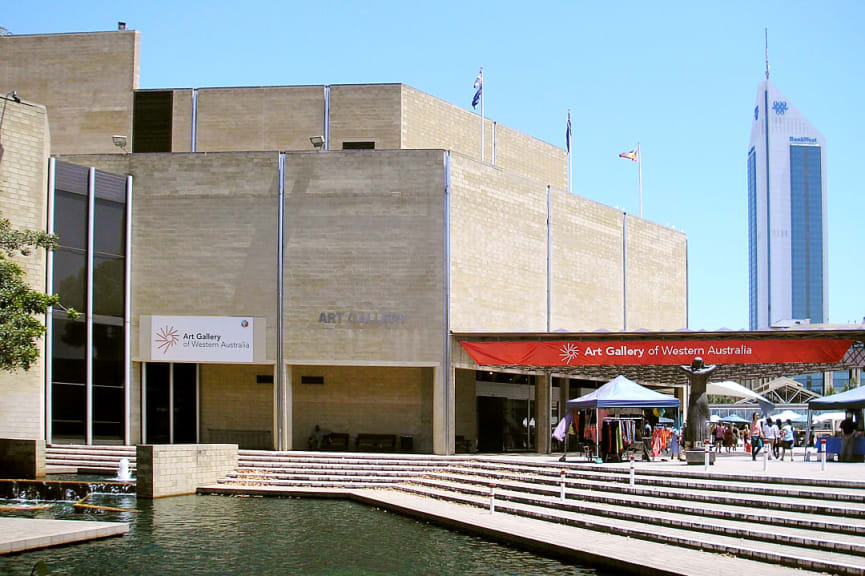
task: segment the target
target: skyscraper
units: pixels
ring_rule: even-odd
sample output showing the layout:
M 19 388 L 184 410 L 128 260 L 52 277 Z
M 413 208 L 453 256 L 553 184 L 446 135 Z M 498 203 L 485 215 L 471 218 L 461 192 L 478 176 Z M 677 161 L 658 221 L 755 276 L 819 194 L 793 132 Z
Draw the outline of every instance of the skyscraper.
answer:
M 762 329 L 783 321 L 808 319 L 813 323 L 827 322 L 828 298 L 825 139 L 769 80 L 767 71 L 767 79 L 760 83 L 753 113 L 751 135 L 747 162 L 749 227 L 749 329 Z

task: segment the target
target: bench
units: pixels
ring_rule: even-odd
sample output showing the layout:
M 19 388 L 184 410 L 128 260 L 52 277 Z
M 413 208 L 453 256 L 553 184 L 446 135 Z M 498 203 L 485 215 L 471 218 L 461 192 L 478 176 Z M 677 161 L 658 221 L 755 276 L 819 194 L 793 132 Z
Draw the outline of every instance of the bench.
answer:
M 468 439 L 461 435 L 455 435 L 455 453 L 470 453 L 474 452 L 474 444 L 471 438 Z
M 391 434 L 379 434 L 361 433 L 357 435 L 355 442 L 355 449 L 363 451 L 374 451 L 383 452 L 388 451 L 395 452 L 397 445 L 397 435 Z
M 349 433 L 329 433 L 324 436 L 321 443 L 320 450 L 334 450 L 347 451 L 349 448 Z

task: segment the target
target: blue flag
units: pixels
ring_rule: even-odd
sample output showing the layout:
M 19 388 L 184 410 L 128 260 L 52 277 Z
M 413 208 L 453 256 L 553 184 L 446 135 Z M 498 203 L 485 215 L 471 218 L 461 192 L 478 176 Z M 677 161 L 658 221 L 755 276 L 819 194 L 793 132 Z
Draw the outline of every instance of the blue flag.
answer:
M 568 111 L 567 123 L 566 128 L 566 144 L 567 152 L 570 153 L 571 147 L 571 135 L 572 131 L 571 124 L 571 118 L 570 111 Z
M 483 73 L 482 68 L 478 74 L 474 83 L 474 87 L 476 90 L 472 102 L 473 109 L 476 109 L 477 105 L 481 99 L 483 88 Z

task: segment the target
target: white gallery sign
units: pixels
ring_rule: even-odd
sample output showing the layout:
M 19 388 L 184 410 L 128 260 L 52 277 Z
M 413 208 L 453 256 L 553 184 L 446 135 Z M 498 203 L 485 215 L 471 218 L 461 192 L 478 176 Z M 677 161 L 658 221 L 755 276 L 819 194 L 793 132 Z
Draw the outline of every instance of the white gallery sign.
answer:
M 234 363 L 254 363 L 254 319 L 250 317 L 165 316 L 151 316 L 150 357 L 152 361 L 207 362 Z

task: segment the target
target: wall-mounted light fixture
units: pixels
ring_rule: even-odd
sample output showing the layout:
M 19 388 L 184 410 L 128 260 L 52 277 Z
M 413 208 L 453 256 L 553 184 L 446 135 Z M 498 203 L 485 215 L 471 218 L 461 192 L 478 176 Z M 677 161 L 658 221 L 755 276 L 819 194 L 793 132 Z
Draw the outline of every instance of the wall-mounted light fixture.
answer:
M 114 145 L 122 149 L 124 153 L 126 153 L 127 137 L 124 135 L 113 135 L 112 138 Z
M 315 149 L 320 151 L 323 147 L 324 143 L 324 139 L 323 136 L 313 136 L 309 138 L 311 143 Z

